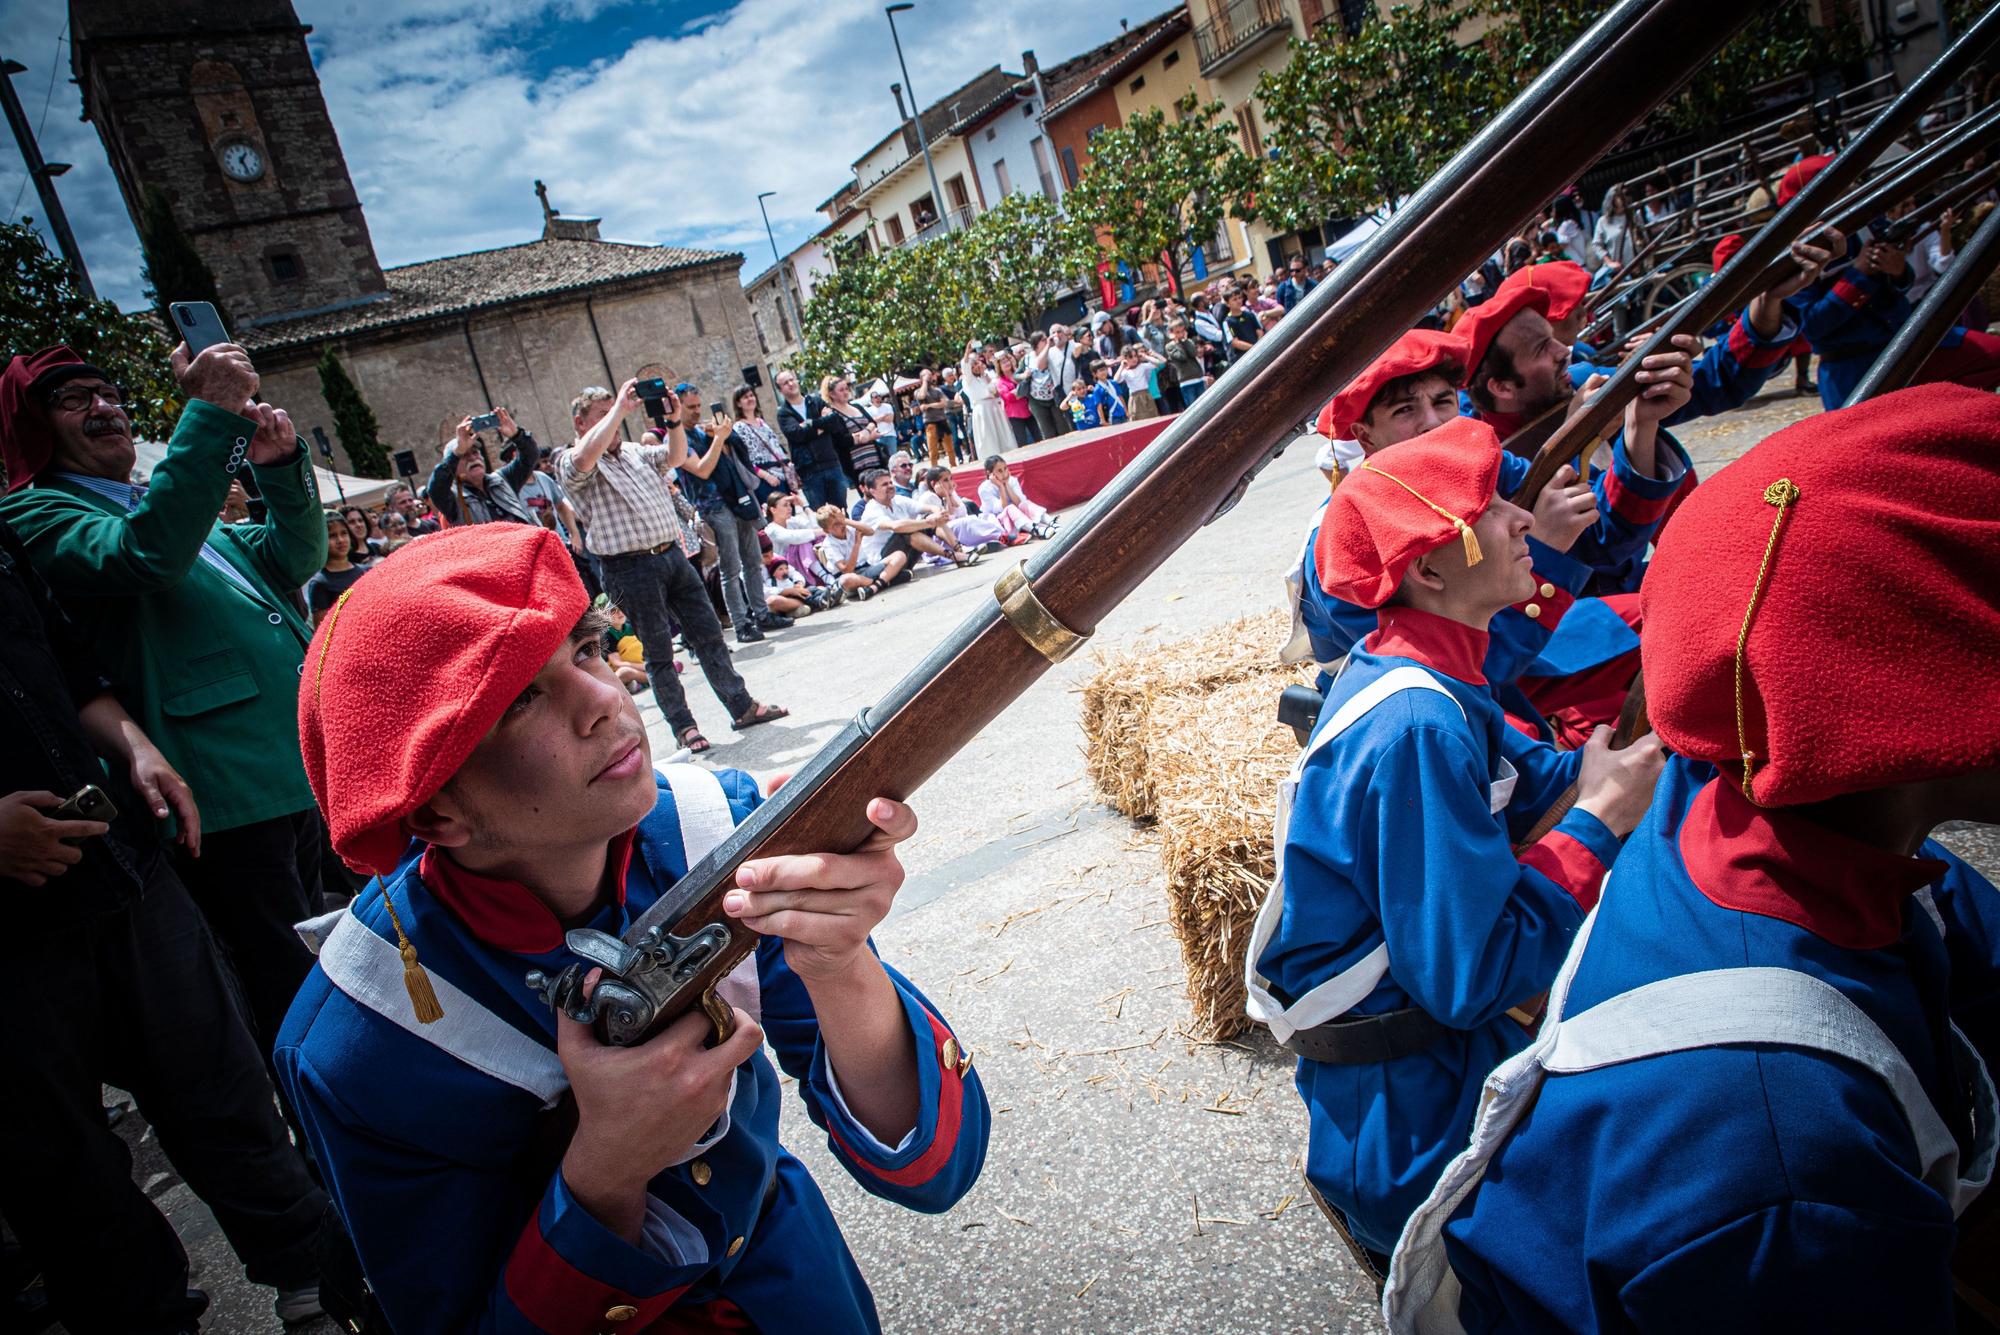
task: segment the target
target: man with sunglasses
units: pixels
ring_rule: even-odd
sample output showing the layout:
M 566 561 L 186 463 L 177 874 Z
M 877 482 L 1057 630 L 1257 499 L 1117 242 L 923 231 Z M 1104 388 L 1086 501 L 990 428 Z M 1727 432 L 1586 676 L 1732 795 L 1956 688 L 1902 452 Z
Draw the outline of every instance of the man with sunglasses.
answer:
M 192 356 L 177 347 L 171 364 L 186 406 L 148 486 L 131 482 L 136 450 L 122 389 L 66 346 L 15 357 L 0 377 L 0 449 L 8 479 L 0 514 L 17 531 L 34 566 L 63 602 L 121 701 L 195 793 L 202 829 L 200 857 L 184 846 L 175 853 L 176 869 L 236 967 L 260 1049 L 267 1056 L 293 995 L 313 962 L 292 926 L 315 912 L 323 831 L 300 756 L 295 714 L 298 685 L 312 628 L 293 595 L 324 563 L 328 539 L 312 470 L 285 411 L 255 401 L 259 376 L 243 348 L 223 343 Z M 262 522 L 218 524 L 230 486 L 246 469 L 266 505 Z

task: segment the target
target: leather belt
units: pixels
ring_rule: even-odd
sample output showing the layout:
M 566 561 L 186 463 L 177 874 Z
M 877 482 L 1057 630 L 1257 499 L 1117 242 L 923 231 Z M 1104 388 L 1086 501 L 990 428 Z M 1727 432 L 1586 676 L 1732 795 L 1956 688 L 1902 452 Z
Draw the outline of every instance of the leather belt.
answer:
M 1450 1032 L 1449 1027 L 1419 1008 L 1411 1007 L 1376 1015 L 1336 1019 L 1295 1033 L 1282 1046 L 1298 1056 L 1324 1064 L 1341 1065 L 1380 1064 L 1426 1050 Z
M 649 548 L 632 551 L 607 554 L 600 559 L 613 560 L 623 558 L 634 558 L 642 556 L 663 554 L 673 550 L 677 550 L 679 545 L 677 540 L 670 540 Z

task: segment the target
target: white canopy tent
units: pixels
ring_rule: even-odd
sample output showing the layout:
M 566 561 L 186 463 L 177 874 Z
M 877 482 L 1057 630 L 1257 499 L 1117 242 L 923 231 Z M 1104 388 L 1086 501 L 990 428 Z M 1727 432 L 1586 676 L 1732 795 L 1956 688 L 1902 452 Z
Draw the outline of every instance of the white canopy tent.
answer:
M 367 479 L 336 473 L 315 463 L 314 470 L 316 484 L 322 501 L 329 506 L 343 504 L 372 507 L 380 504 L 389 489 L 398 483 L 400 479 Z M 165 455 L 167 447 L 164 442 L 140 440 L 134 443 L 137 456 L 136 473 L 147 478 Z

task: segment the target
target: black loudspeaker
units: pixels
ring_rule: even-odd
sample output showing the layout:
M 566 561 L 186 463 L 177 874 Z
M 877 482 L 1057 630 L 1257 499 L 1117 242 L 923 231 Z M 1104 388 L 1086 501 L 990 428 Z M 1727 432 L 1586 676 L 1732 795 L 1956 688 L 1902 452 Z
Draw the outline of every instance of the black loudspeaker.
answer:
M 753 364 L 741 368 L 743 382 L 753 388 L 760 388 L 763 383 L 761 368 Z
M 396 452 L 393 457 L 394 466 L 398 477 L 414 477 L 418 472 L 415 452 L 411 450 L 401 450 Z

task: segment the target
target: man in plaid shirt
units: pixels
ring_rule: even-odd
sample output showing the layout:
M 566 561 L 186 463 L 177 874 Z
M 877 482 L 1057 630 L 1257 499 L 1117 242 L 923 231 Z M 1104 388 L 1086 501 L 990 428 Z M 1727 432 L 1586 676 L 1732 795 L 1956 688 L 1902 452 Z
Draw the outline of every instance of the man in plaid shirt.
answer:
M 600 559 L 606 590 L 630 618 L 647 652 L 646 667 L 660 708 L 681 745 L 696 753 L 708 750 L 673 668 L 671 648 L 675 620 L 737 731 L 788 716 L 787 710 L 755 701 L 732 664 L 719 623 L 699 575 L 680 547 L 681 531 L 667 476 L 686 459 L 686 438 L 675 397 L 670 390 L 664 410 L 668 424 L 662 445 L 638 444 L 622 439 L 621 422 L 640 405 L 634 378 L 615 394 L 601 387 L 584 388 L 571 402 L 577 440 L 557 457 L 557 475 L 587 527 L 591 550 Z

